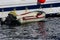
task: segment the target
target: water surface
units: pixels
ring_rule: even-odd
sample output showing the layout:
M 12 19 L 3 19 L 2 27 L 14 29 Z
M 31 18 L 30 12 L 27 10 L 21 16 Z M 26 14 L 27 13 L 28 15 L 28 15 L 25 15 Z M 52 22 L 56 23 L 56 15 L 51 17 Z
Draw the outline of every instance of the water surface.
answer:
M 6 25 L 4 25 L 0 26 L 0 40 L 60 40 L 60 18 L 55 18 L 57 17 L 53 18 L 46 18 L 45 22 L 35 22 L 26 24 L 19 26 L 14 27 L 10 27 Z

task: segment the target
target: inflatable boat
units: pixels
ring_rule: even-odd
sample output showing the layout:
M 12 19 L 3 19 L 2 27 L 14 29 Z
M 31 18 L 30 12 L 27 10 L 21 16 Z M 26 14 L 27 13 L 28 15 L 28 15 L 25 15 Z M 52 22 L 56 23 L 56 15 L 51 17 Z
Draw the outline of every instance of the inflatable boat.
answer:
M 10 12 L 6 18 L 5 17 L 5 21 L 2 17 L 1 23 L 3 24 L 10 25 L 18 25 L 26 23 L 33 22 L 44 21 L 45 19 L 45 14 L 47 14 L 43 11 L 34 11 L 25 13 L 18 15 L 14 13 L 16 12 L 13 11 L 11 12 Z

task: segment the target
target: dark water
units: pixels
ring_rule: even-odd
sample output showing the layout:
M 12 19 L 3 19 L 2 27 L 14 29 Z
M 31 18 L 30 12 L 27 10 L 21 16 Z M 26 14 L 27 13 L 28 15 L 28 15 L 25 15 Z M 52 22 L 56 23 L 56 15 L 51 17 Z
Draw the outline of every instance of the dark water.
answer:
M 60 18 L 55 18 L 57 17 L 53 18 L 46 18 L 46 21 L 45 19 L 46 22 L 37 22 L 26 24 L 20 26 L 14 27 L 10 27 L 9 29 L 9 26 L 4 25 L 0 26 L 0 40 L 60 40 Z

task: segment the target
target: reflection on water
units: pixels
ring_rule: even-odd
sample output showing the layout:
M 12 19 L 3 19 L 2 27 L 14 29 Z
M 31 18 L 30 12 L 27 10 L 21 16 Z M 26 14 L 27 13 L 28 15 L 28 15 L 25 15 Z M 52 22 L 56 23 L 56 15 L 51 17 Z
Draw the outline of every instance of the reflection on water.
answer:
M 26 24 L 19 26 L 15 27 L 11 27 L 4 25 L 0 26 L 0 40 L 29 40 L 27 39 L 36 40 L 34 39 L 41 40 L 60 40 L 60 18 L 48 18 L 47 17 L 46 22 L 35 22 L 27 24 Z

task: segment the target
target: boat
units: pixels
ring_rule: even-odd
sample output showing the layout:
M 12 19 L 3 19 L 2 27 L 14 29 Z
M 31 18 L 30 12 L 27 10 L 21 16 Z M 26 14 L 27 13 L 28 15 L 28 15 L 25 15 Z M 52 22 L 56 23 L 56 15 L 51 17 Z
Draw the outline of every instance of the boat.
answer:
M 34 11 L 25 13 L 18 15 L 14 13 L 16 12 L 12 11 L 11 11 L 5 19 L 5 21 L 2 21 L 3 19 L 0 21 L 7 25 L 20 25 L 21 24 L 34 22 L 43 21 L 45 20 L 45 12 L 43 11 Z
M 2 16 L 0 16 L 0 19 L 1 17 L 5 17 L 8 16 L 8 14 L 10 11 L 13 11 L 14 9 L 16 9 L 16 12 L 17 14 L 22 14 L 22 13 L 25 13 L 26 7 L 28 9 L 28 12 L 31 12 L 31 11 L 44 11 L 46 14 L 55 14 L 55 13 L 60 13 L 60 0 L 46 0 L 46 2 L 45 3 L 38 4 L 38 1 L 37 0 L 33 0 L 33 1 L 32 0 L 2 0 L 0 1 L 0 15 L 1 15 L 1 13 L 2 13 Z M 2 13 L 3 12 L 3 13 Z
M 33 12 L 29 12 L 22 14 L 18 15 L 17 18 L 19 21 L 19 22 L 23 23 L 32 22 L 45 20 L 45 12 L 41 11 L 31 11 Z
M 21 23 L 24 23 L 29 21 L 29 22 L 34 20 L 30 20 L 29 18 L 31 18 L 31 14 L 34 16 L 35 15 L 36 18 L 37 13 L 34 13 L 38 11 L 43 11 L 45 14 L 42 15 L 44 16 L 43 19 L 45 18 L 45 14 L 48 16 L 51 16 L 52 15 L 52 16 L 56 14 L 59 15 L 60 14 L 60 1 L 59 0 L 46 0 L 46 2 L 45 3 L 38 3 L 38 1 L 37 0 L 34 0 L 32 1 L 32 0 L 10 0 L 9 1 L 7 0 L 5 1 L 5 0 L 1 0 L 1 2 L 0 2 L 0 21 L 1 19 L 4 21 L 6 20 L 6 18 L 8 16 L 9 12 L 14 11 L 15 9 L 17 15 L 19 15 L 19 16 L 16 16 L 20 23 L 21 22 Z M 28 13 L 26 15 L 21 15 L 22 14 Z M 36 21 L 38 20 L 39 21 L 41 20 L 41 18 L 39 20 L 37 19 Z M 28 17 L 28 19 L 25 18 Z M 22 17 L 24 17 L 22 18 Z M 19 18 L 21 18 L 19 19 Z M 41 15 L 40 15 L 41 16 Z M 22 19 L 23 19 L 23 20 Z M 29 19 L 29 20 L 28 19 Z M 34 21 L 35 21 L 35 20 Z

